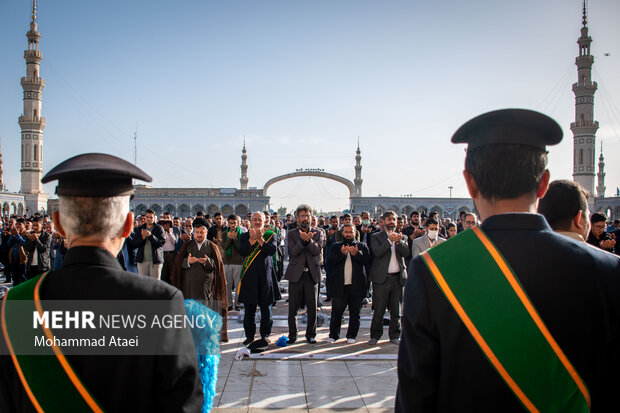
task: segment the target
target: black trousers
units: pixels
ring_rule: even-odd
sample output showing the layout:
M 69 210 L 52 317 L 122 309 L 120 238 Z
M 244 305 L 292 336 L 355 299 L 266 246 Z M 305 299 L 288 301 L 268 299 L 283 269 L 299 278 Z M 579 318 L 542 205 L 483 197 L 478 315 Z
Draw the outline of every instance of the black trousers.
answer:
M 255 317 L 257 305 L 244 303 L 244 307 L 245 315 L 243 324 L 246 338 L 254 338 L 256 331 Z M 261 338 L 267 338 L 271 333 L 273 324 L 272 313 L 272 304 L 267 304 L 259 305 L 261 311 L 260 332 Z
M 174 262 L 176 255 L 176 251 L 170 251 L 168 252 L 164 251 L 164 258 L 161 275 L 161 280 L 166 282 L 170 284 L 171 282 L 170 278 L 173 267 Z
M 8 262 L 2 264 L 4 264 L 5 265 L 3 273 L 4 273 L 5 277 L 5 281 L 6 283 L 10 283 L 12 282 L 11 271 L 11 266 Z
M 303 299 L 307 309 L 308 321 L 306 331 L 306 338 L 314 338 L 316 335 L 317 297 L 318 293 L 318 284 L 315 284 L 309 272 L 305 271 L 298 282 L 289 282 L 289 309 L 288 316 L 289 338 L 297 338 L 297 313 L 302 304 Z
M 350 286 L 344 286 L 345 290 L 344 295 L 340 297 L 332 296 L 332 311 L 330 323 L 330 332 L 329 337 L 337 340 L 340 336 L 342 317 L 347 306 L 349 307 L 349 323 L 346 335 L 347 340 L 348 338 L 356 339 L 360 326 L 360 313 L 363 296 L 358 294 L 350 294 Z
M 11 274 L 13 278 L 13 285 L 16 286 L 21 283 L 27 280 L 26 275 L 26 268 L 27 264 L 22 264 L 18 262 L 16 263 L 10 263 L 10 268 Z
M 374 311 L 370 328 L 370 338 L 379 340 L 383 334 L 383 318 L 387 308 L 390 313 L 390 321 L 388 333 L 389 339 L 393 339 L 400 338 L 400 316 L 402 304 L 403 291 L 403 287 L 400 283 L 400 275 L 388 275 L 386 281 L 380 284 L 372 282 L 373 294 L 373 301 Z

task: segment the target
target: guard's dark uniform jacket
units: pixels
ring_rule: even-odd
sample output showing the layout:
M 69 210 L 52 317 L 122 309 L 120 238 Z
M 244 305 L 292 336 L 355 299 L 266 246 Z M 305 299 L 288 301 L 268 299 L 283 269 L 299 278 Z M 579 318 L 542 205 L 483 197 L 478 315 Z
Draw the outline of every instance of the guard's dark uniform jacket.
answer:
M 203 399 L 194 345 L 189 331 L 177 330 L 181 332 L 166 335 L 166 341 L 178 348 L 188 349 L 183 355 L 147 356 L 66 356 L 77 374 L 106 412 L 200 412 Z M 171 300 L 174 311 L 185 313 L 183 298 L 180 291 L 166 283 L 147 277 L 123 271 L 117 260 L 106 249 L 91 247 L 73 247 L 66 252 L 61 269 L 50 273 L 43 283 L 41 290 L 41 300 Z M 0 356 L 0 412 L 36 412 L 16 372 L 10 356 Z M 0 345 L 5 346 L 4 339 L 0 334 Z
M 620 386 L 620 261 L 618 257 L 553 232 L 541 214 L 497 214 L 485 220 L 481 227 L 509 264 L 550 332 L 585 383 L 591 395 L 593 412 L 618 410 L 618 390 Z M 403 302 L 402 335 L 398 360 L 398 375 L 399 381 L 396 402 L 396 412 L 521 412 L 525 410 L 484 355 L 430 274 L 420 256 L 411 261 Z M 514 342 L 514 352 L 520 351 L 519 342 Z

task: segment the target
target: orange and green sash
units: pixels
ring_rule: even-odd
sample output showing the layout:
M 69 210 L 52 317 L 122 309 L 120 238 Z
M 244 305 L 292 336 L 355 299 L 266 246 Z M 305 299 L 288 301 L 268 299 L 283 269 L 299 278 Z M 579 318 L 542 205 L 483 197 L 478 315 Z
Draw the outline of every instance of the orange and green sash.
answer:
M 509 265 L 480 228 L 474 226 L 472 230 L 464 231 L 449 241 L 431 248 L 421 255 L 436 282 L 487 358 L 526 409 L 530 412 L 556 412 L 581 413 L 590 411 L 590 397 L 587 387 L 549 332 Z
M 11 317 L 11 311 L 16 311 L 11 304 L 17 300 L 32 302 L 32 312 L 37 311 L 41 316 L 43 312 L 39 294 L 41 285 L 48 273 L 45 273 L 13 288 L 7 293 L 2 303 L 2 313 L 1 326 L 14 366 L 26 392 L 37 412 L 104 412 L 77 375 L 59 347 L 53 345 L 48 348 L 48 354 L 40 355 L 20 355 L 13 347 L 12 341 L 23 342 L 24 336 L 33 336 L 33 330 L 28 326 L 15 322 L 19 317 Z M 40 325 L 34 335 L 45 335 L 48 339 L 53 337 L 52 331 Z M 23 303 L 19 306 L 19 311 L 23 311 Z
M 261 246 L 257 241 L 253 246 L 251 251 L 245 258 L 242 267 L 241 271 L 239 285 L 238 283 L 237 295 L 239 295 L 240 290 L 243 279 L 245 274 L 249 268 L 256 257 L 257 257 L 261 250 Z M 276 235 L 274 231 L 267 229 L 263 234 L 263 238 L 265 242 L 269 242 L 274 235 Z

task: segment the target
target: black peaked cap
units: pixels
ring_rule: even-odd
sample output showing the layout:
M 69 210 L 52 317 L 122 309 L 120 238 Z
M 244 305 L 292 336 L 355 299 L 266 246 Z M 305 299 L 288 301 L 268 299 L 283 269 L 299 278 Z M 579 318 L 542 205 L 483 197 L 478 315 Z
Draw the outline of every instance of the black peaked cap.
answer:
M 89 153 L 78 155 L 62 162 L 56 166 L 43 177 L 41 183 L 47 183 L 54 180 L 59 180 L 56 189 L 56 194 L 63 196 L 86 197 L 107 197 L 127 195 L 133 195 L 134 189 L 132 180 L 137 179 L 148 182 L 152 181 L 151 177 L 135 165 L 125 160 L 112 155 L 100 153 Z
M 563 133 L 559 124 L 553 119 L 539 112 L 523 109 L 503 109 L 482 114 L 470 120 L 461 126 L 454 134 L 451 139 L 451 143 L 467 143 L 470 148 L 495 144 L 517 144 L 533 146 L 543 149 L 548 145 L 558 144 L 562 139 Z

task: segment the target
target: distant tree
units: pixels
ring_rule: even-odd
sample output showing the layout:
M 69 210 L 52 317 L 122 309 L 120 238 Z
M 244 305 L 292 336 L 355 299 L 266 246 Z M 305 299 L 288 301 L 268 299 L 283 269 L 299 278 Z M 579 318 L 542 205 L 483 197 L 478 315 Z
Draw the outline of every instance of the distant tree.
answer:
M 285 216 L 287 212 L 287 208 L 282 206 L 279 208 L 278 208 L 277 212 L 279 216 Z

